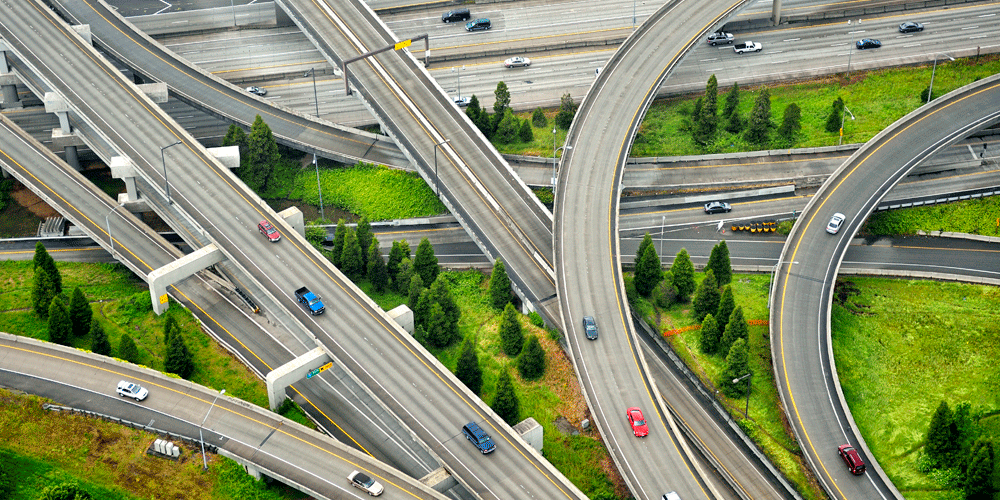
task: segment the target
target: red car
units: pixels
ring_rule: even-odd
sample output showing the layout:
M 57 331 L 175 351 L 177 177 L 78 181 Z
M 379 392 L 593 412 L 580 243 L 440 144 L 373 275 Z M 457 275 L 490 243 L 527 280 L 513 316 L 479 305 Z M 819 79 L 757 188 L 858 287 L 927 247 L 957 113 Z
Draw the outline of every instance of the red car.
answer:
M 627 409 L 627 418 L 632 428 L 633 432 L 636 437 L 644 437 L 648 435 L 648 427 L 641 411 L 638 407 L 632 407 Z
M 838 447 L 838 452 L 848 467 L 852 474 L 857 475 L 862 475 L 865 471 L 866 467 L 857 450 L 847 443 Z
M 276 242 L 280 240 L 281 236 L 279 231 L 267 220 L 262 220 L 264 221 L 259 222 L 258 227 L 259 231 L 267 237 L 269 241 Z

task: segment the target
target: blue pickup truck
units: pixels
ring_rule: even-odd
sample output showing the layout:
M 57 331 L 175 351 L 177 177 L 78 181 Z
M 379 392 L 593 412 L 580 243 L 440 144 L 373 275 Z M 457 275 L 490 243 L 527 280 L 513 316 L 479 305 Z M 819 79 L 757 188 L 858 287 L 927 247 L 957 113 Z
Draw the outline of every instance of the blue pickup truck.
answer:
M 306 287 L 301 287 L 295 291 L 297 301 L 305 307 L 309 311 L 311 315 L 321 315 L 325 310 L 324 304 L 316 294 L 312 292 Z

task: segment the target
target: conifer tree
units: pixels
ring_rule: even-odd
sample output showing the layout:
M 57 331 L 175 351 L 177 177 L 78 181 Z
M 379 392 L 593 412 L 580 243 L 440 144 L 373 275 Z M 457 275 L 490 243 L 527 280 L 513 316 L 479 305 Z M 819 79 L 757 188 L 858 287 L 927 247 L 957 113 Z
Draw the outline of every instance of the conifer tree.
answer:
M 461 335 L 459 329 L 459 322 L 461 315 L 461 311 L 453 297 L 447 280 L 443 279 L 437 279 L 431 286 L 429 290 L 432 301 L 440 306 L 444 317 L 443 330 L 443 334 L 445 345 L 449 345 L 461 339 Z
M 431 346 L 438 348 L 443 348 L 449 346 L 451 338 L 448 331 L 447 318 L 443 311 L 439 303 L 430 302 L 426 319 L 424 323 L 428 340 Z
M 94 315 L 94 311 L 90 308 L 90 304 L 87 299 L 80 287 L 73 288 L 73 297 L 69 303 L 69 314 L 70 320 L 73 324 L 73 336 L 81 337 L 87 334 L 90 330 L 90 322 Z
M 511 97 L 508 86 L 501 80 L 497 85 L 495 92 L 495 100 L 493 106 L 494 116 L 500 117 L 498 120 L 504 115 L 505 110 L 509 109 Z
M 538 128 L 543 128 L 547 126 L 547 118 L 543 112 L 542 108 L 535 108 L 534 112 L 533 110 L 531 121 L 534 126 Z
M 717 352 L 720 339 L 720 334 L 718 325 L 713 315 L 708 313 L 702 322 L 701 327 L 700 349 L 705 354 L 711 355 Z
M 952 413 L 947 402 L 942 400 L 932 418 L 926 435 L 924 451 L 928 458 L 937 465 L 946 464 L 950 462 L 956 449 L 959 437 Z
M 362 257 L 362 274 L 366 273 L 368 268 L 368 250 L 374 238 L 371 228 L 371 224 L 367 216 L 363 216 L 358 223 L 355 231 Z
M 966 500 L 992 500 L 994 497 L 994 491 L 992 477 L 994 469 L 994 462 L 989 451 L 986 447 L 979 447 L 971 458 L 966 473 L 964 484 L 964 491 Z
M 455 373 L 457 378 L 461 381 L 475 394 L 480 394 L 483 382 L 483 374 L 481 366 L 479 364 L 475 339 L 471 338 L 465 341 L 462 351 L 458 359 Z
M 534 133 L 531 124 L 528 119 L 520 121 L 519 136 L 520 141 L 525 143 L 529 143 L 534 141 Z
M 364 262 L 362 258 L 362 250 L 356 232 L 352 230 L 348 230 L 345 235 L 344 244 L 339 267 L 346 276 L 353 281 L 359 281 L 365 271 Z
M 842 98 L 838 97 L 833 103 L 829 114 L 825 124 L 825 131 L 832 133 L 838 133 L 842 123 L 845 105 Z
M 52 300 L 48 314 L 48 332 L 50 342 L 68 346 L 73 332 L 71 319 L 61 296 L 57 295 Z
M 46 254 L 46 257 L 40 266 L 46 271 L 51 281 L 51 288 L 53 296 L 62 294 L 63 291 L 61 275 L 54 260 L 50 255 Z
M 647 297 L 663 278 L 661 263 L 654 246 L 651 244 L 646 246 L 642 256 L 635 264 L 635 279 L 634 279 L 636 290 L 642 296 Z
M 738 83 L 734 82 L 733 86 L 725 97 L 725 102 L 722 113 L 722 118 L 729 119 L 733 113 L 737 110 L 740 97 Z
M 489 285 L 489 292 L 492 306 L 494 309 L 501 310 L 512 300 L 512 293 L 511 282 L 506 272 L 504 262 L 498 257 L 494 264 Z
M 50 306 L 55 295 L 52 289 L 51 277 L 48 271 L 44 267 L 40 266 L 35 269 L 31 295 L 33 311 L 40 318 L 47 318 Z
M 385 261 L 380 252 L 378 239 L 373 238 L 368 248 L 367 271 L 367 277 L 376 292 L 381 293 L 387 289 L 389 284 L 389 277 Z
M 107 356 L 111 354 L 111 345 L 105 331 L 98 321 L 91 321 L 89 333 L 91 340 L 91 351 L 97 354 L 105 355 Z
M 694 268 L 689 255 L 686 249 L 682 248 L 678 253 L 670 269 L 673 277 L 673 284 L 677 291 L 679 302 L 686 302 L 695 290 L 697 285 L 694 278 Z
M 122 334 L 119 342 L 118 355 L 119 358 L 132 363 L 137 363 L 139 358 L 139 352 L 137 347 L 132 338 L 126 334 Z
M 235 124 L 231 124 L 222 142 L 222 147 L 231 146 L 238 146 L 241 158 L 245 157 L 247 145 L 247 136 L 244 130 L 239 126 Z
M 418 274 L 411 275 L 407 298 L 408 296 L 407 305 L 414 313 L 415 320 L 416 322 L 418 304 L 421 296 L 425 290 L 422 280 Z
M 734 310 L 728 321 L 719 345 L 719 352 L 728 352 L 731 347 L 736 340 L 741 338 L 747 340 L 749 336 L 748 331 L 748 325 L 744 317 L 742 306 L 737 306 Z
M 715 314 L 716 319 L 720 333 L 724 332 L 730 318 L 736 306 L 734 297 L 730 286 L 726 286 L 723 290 L 722 295 L 717 312 Z
M 745 396 L 747 379 L 737 384 L 733 384 L 733 380 L 737 379 L 751 372 L 748 363 L 748 352 L 746 340 L 742 338 L 738 338 L 732 345 L 729 350 L 726 359 L 726 368 L 723 372 L 719 385 L 728 396 L 735 397 Z
M 175 374 L 187 380 L 194 371 L 194 364 L 192 356 L 186 345 L 182 335 L 178 333 L 171 336 L 171 342 L 168 347 L 165 359 L 164 366 L 165 371 Z
M 512 378 L 505 368 L 500 375 L 497 384 L 497 391 L 491 408 L 509 425 L 515 425 L 519 419 L 519 401 L 514 387 Z
M 707 263 L 706 268 L 714 271 L 715 278 L 719 286 L 723 286 L 729 284 L 732 279 L 732 271 L 729 251 L 725 240 L 722 240 L 713 247 L 710 257 Z
M 713 269 L 708 269 L 705 277 L 699 285 L 693 303 L 693 310 L 695 317 L 699 322 L 703 321 L 706 316 L 711 313 L 717 312 L 721 298 Z
M 717 91 L 718 85 L 716 76 L 713 74 L 709 79 L 706 85 L 706 93 L 700 111 L 700 115 L 695 132 L 695 142 L 703 145 L 711 142 L 714 137 L 716 131 L 718 118 L 717 115 Z
M 524 337 L 518 317 L 518 313 L 512 304 L 508 303 L 501 316 L 499 327 L 499 334 L 502 352 L 508 356 L 513 357 L 517 356 L 521 352 L 524 341 Z
M 428 238 L 424 237 L 418 245 L 413 261 L 413 272 L 419 274 L 426 285 L 432 284 L 437 277 L 439 272 L 438 261 Z
M 527 340 L 518 359 L 518 370 L 522 377 L 527 380 L 534 380 L 541 377 L 544 374 L 546 362 L 544 349 L 542 348 L 537 336 L 532 335 Z
M 33 258 L 33 270 L 37 271 L 47 259 L 51 258 L 48 254 L 46 249 L 41 241 L 36 242 L 35 250 Z
M 560 128 L 565 130 L 570 127 L 574 118 L 577 107 L 569 93 L 566 93 L 560 97 L 560 106 L 554 120 L 556 125 Z
M 646 248 L 654 245 L 654 243 L 650 233 L 646 232 L 644 236 L 637 249 L 634 262 L 637 263 L 641 260 Z
M 401 261 L 395 282 L 398 284 L 397 292 L 404 294 L 408 294 L 410 289 L 411 280 L 414 275 L 413 264 L 411 258 L 405 258 Z M 423 287 L 427 285 L 422 283 Z
M 399 241 L 393 241 L 393 242 L 386 264 L 387 271 L 390 279 L 395 281 L 399 272 L 399 266 L 404 257 L 402 249 Z
M 240 176 L 248 186 L 255 191 L 260 191 L 266 189 L 275 165 L 280 159 L 280 154 L 271 130 L 258 114 L 252 125 L 250 134 L 247 139 L 247 149 L 244 157 L 246 161 L 241 161 Z
M 337 224 L 331 250 L 331 261 L 336 267 L 340 268 L 346 236 L 348 231 L 345 221 L 341 217 Z
M 758 95 L 749 119 L 746 134 L 747 140 L 753 143 L 760 144 L 765 144 L 768 140 L 770 130 L 772 126 L 771 121 L 771 111 L 770 94 L 769 89 L 763 88 Z
M 784 140 L 787 145 L 791 146 L 795 141 L 795 139 L 801 129 L 801 110 L 797 104 L 791 103 L 786 107 L 784 111 L 782 123 L 777 132 L 779 136 Z
M 168 347 L 171 345 L 172 337 L 179 332 L 179 328 L 177 322 L 175 318 L 172 314 L 167 314 L 165 319 L 163 328 L 164 336 L 164 345 Z

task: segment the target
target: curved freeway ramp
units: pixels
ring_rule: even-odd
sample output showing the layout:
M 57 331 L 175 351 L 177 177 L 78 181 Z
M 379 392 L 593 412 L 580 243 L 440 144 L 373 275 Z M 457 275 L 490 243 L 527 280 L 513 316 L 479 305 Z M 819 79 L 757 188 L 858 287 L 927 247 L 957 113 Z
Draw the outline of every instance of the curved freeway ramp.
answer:
M 88 24 L 94 39 L 105 50 L 121 62 L 136 71 L 156 81 L 166 83 L 173 94 L 183 101 L 223 120 L 249 127 L 258 114 L 267 123 L 278 141 L 288 146 L 324 157 L 348 163 L 360 161 L 379 164 L 402 169 L 412 169 L 409 162 L 396 145 L 382 136 L 344 127 L 303 115 L 290 109 L 256 97 L 190 63 L 138 30 L 102 0 L 47 0 L 76 24 Z
M 781 266 L 775 280 L 770 322 L 772 354 L 777 381 L 785 408 L 804 453 L 827 493 L 834 499 L 875 499 L 902 498 L 881 469 L 862 439 L 841 391 L 830 342 L 830 318 L 832 294 L 837 272 L 853 236 L 886 193 L 910 171 L 934 153 L 1000 120 L 1000 74 L 954 91 L 907 115 L 876 136 L 849 158 L 823 186 L 806 207 L 788 238 L 780 259 Z M 859 450 L 869 466 L 867 473 L 859 477 L 851 475 L 838 455 L 837 447 L 848 442 Z M 828 234 L 826 224 L 837 211 L 847 216 L 838 234 Z

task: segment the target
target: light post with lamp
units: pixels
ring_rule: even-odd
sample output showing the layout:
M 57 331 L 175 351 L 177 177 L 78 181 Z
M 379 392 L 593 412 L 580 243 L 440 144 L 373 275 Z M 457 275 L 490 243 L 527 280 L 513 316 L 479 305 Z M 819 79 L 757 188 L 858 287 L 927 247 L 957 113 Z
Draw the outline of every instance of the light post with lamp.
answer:
M 202 430 L 205 423 L 219 396 L 225 394 L 225 389 L 223 389 L 213 400 L 212 404 L 199 428 L 199 434 L 201 442 L 201 447 L 203 459 L 203 470 L 207 470 L 207 459 L 205 455 L 205 448 L 203 434 Z
M 462 97 L 460 85 L 460 74 L 462 70 L 466 70 L 464 65 L 460 67 L 455 67 L 451 68 L 451 71 L 457 73 L 457 86 L 458 98 L 460 101 Z
M 933 83 L 936 69 L 936 62 L 938 54 L 946 56 L 950 61 L 954 61 L 955 59 L 947 54 L 943 53 L 935 53 L 934 58 L 934 62 L 932 68 L 932 74 L 929 85 L 927 99 L 925 104 L 929 102 L 932 98 Z
M 314 151 L 313 158 L 313 163 L 316 174 L 318 192 L 321 214 L 321 220 L 326 221 L 322 195 L 322 190 L 319 173 L 318 172 L 318 163 L 316 154 Z M 310 68 L 310 70 L 305 73 L 304 76 L 312 76 L 312 80 L 314 89 L 314 95 L 315 113 L 318 119 L 320 116 L 318 105 L 318 95 L 315 74 L 315 68 Z
M 840 135 L 838 141 L 838 145 L 842 144 L 844 124 L 845 119 L 847 114 L 851 114 L 850 115 L 854 121 L 855 117 L 853 114 L 845 104 L 842 114 L 842 120 L 840 128 Z
M 168 204 L 173 204 L 170 193 L 170 188 L 169 183 L 167 177 L 167 171 L 165 165 L 165 160 L 164 151 L 169 148 L 178 145 L 182 143 L 182 141 L 178 141 L 174 143 L 166 146 L 160 147 L 161 153 L 161 162 L 163 171 L 165 187 L 166 192 L 168 200 Z
M 752 379 L 752 372 L 748 372 L 748 373 L 738 378 L 732 380 L 732 384 L 736 384 L 745 379 L 747 379 L 746 401 L 745 412 L 745 418 L 748 418 L 748 412 L 749 402 L 750 390 Z
M 445 140 L 435 144 L 434 155 L 435 182 L 435 184 L 437 197 L 440 198 L 440 191 L 438 170 L 437 161 L 437 156 L 438 148 L 444 144 L 449 143 L 450 139 Z
M 770 308 L 770 297 L 772 294 L 772 289 L 774 286 L 774 279 L 776 272 L 777 268 L 782 264 L 797 264 L 797 261 L 779 261 L 772 267 L 772 271 L 770 277 L 768 292 L 767 308 Z
M 114 258 L 114 253 L 113 238 L 110 226 L 109 216 L 119 208 L 123 206 L 122 204 L 118 204 L 109 211 L 106 215 L 106 226 L 108 231 L 109 239 L 109 245 L 112 258 Z
M 661 230 L 659 250 L 658 254 L 660 258 L 661 265 L 662 267 L 662 251 L 663 241 L 665 222 L 665 216 L 661 216 Z

